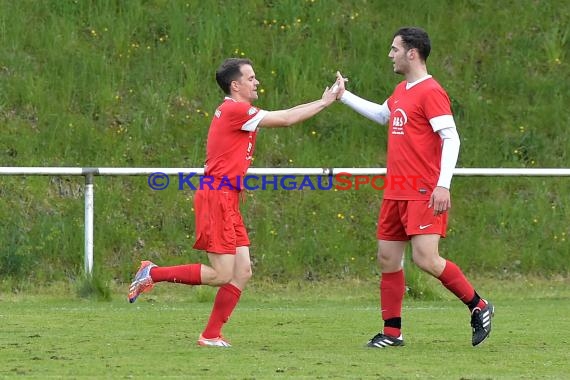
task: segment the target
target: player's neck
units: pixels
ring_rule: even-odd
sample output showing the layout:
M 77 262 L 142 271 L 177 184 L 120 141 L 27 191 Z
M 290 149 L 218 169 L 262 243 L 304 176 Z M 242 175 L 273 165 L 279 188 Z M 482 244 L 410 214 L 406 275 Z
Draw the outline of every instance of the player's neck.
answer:
M 232 99 L 233 101 L 237 102 L 241 102 L 252 103 L 252 100 L 243 96 L 236 92 L 232 92 L 231 95 L 227 96 L 228 97 Z
M 417 66 L 410 69 L 410 71 L 405 74 L 405 78 L 408 83 L 413 83 L 427 76 L 428 75 L 427 68 L 425 64 L 420 64 L 422 65 L 417 65 Z

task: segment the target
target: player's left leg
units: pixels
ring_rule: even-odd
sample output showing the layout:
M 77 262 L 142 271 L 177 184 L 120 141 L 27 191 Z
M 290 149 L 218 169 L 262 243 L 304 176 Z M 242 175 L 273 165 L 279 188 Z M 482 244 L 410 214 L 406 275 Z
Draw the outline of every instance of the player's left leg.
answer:
M 491 319 L 494 313 L 494 307 L 479 296 L 472 285 L 457 265 L 451 261 L 445 259 L 440 256 L 438 248 L 440 236 L 436 234 L 427 234 L 425 235 L 416 235 L 412 237 L 412 258 L 415 264 L 424 271 L 439 279 L 444 286 L 455 295 L 468 307 L 471 312 L 472 338 L 472 345 L 475 346 L 479 344 L 489 336 L 491 329 Z
M 216 295 L 212 311 L 207 325 L 205 329 L 198 340 L 198 344 L 203 345 L 229 346 L 222 336 L 221 332 L 223 325 L 227 322 L 238 303 L 242 292 L 252 275 L 249 248 L 245 246 L 241 246 L 236 248 L 233 265 L 233 275 L 230 282 L 220 287 Z M 218 342 L 219 344 L 207 344 L 212 341 Z M 220 340 L 226 343 L 222 345 Z

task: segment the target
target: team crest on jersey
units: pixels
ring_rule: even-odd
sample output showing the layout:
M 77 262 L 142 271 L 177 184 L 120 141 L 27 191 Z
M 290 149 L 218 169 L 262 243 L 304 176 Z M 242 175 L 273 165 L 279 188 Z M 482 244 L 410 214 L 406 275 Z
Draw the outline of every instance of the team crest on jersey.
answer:
M 251 116 L 258 112 L 258 109 L 254 107 L 252 107 L 248 110 L 247 114 L 250 116 Z

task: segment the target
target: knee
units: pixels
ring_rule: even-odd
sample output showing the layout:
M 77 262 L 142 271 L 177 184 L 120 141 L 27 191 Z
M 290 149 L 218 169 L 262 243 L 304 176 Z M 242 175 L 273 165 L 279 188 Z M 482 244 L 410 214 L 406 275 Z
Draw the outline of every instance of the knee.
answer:
M 384 272 L 393 272 L 398 271 L 401 267 L 401 258 L 391 256 L 382 252 L 383 251 L 378 251 L 377 258 L 380 269 Z
M 238 281 L 242 282 L 246 282 L 250 280 L 253 274 L 252 271 L 251 265 L 247 265 L 249 266 L 242 268 L 238 271 L 236 272 L 234 276 Z
M 417 266 L 423 271 L 437 277 L 441 273 L 442 267 L 442 259 L 437 255 L 433 256 L 427 255 L 428 256 L 415 253 L 412 256 L 412 260 L 416 266 Z

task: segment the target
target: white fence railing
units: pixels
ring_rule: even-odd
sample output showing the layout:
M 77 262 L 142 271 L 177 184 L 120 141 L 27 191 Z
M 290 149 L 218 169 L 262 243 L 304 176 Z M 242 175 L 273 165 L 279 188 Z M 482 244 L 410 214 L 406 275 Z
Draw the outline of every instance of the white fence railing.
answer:
M 91 275 L 93 268 L 93 258 L 94 202 L 94 195 L 93 182 L 95 176 L 148 176 L 154 173 L 160 173 L 169 175 L 190 174 L 203 175 L 203 168 L 129 168 L 89 167 L 0 167 L 0 175 L 37 175 L 60 176 L 85 176 L 85 189 L 84 193 L 85 203 L 85 241 L 84 266 L 86 275 Z M 330 168 L 249 168 L 247 175 L 298 175 L 321 176 L 332 176 L 342 173 L 348 173 L 354 175 L 386 175 L 386 168 Z M 544 168 L 523 168 L 519 169 L 513 168 L 455 168 L 454 176 L 529 176 L 533 177 L 570 176 L 570 169 Z

